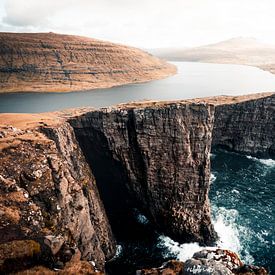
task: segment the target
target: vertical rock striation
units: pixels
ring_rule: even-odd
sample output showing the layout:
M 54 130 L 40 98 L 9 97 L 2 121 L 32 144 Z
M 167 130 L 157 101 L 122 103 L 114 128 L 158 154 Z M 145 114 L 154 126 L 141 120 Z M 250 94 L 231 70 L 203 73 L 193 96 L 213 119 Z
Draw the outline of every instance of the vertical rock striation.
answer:
M 6 243 L 5 249 L 9 251 L 11 246 L 14 252 L 17 245 L 15 240 L 33 240 L 39 243 L 37 250 L 41 256 L 39 261 L 44 261 L 49 265 L 55 266 L 56 263 L 64 263 L 69 260 L 74 253 L 80 250 L 82 259 L 94 261 L 98 268 L 103 269 L 105 261 L 113 256 L 115 252 L 115 243 L 104 208 L 99 197 L 94 177 L 89 168 L 75 138 L 73 130 L 68 123 L 64 122 L 60 125 L 48 126 L 44 125 L 35 130 L 21 130 L 13 127 L 1 129 L 0 152 L 0 243 Z M 0 259 L 0 268 L 7 270 L 10 259 Z M 23 258 L 32 253 L 26 246 L 26 256 L 23 251 L 18 257 Z M 12 257 L 16 259 L 16 253 L 12 253 Z M 2 255 L 9 255 L 4 251 Z M 23 266 L 23 260 L 22 265 L 18 265 L 19 268 Z
M 148 216 L 151 221 L 164 233 L 179 241 L 196 241 L 206 244 L 212 243 L 216 237 L 211 223 L 208 197 L 210 169 L 210 156 L 211 136 L 213 123 L 214 107 L 210 105 L 198 104 L 174 103 L 157 106 L 152 105 L 146 106 L 122 106 L 112 109 L 104 109 L 89 112 L 71 119 L 70 123 L 75 131 L 77 139 L 84 153 L 94 172 L 108 213 L 112 215 L 115 205 L 125 208 L 128 200 L 131 206 L 136 207 Z M 122 194 L 126 195 L 123 199 Z
M 217 105 L 215 108 L 215 120 L 213 132 L 213 139 L 212 146 L 221 146 L 233 151 L 258 156 L 266 157 L 275 155 L 275 95 L 273 95 L 256 99 L 254 99 L 236 103 L 232 102 L 228 104 Z

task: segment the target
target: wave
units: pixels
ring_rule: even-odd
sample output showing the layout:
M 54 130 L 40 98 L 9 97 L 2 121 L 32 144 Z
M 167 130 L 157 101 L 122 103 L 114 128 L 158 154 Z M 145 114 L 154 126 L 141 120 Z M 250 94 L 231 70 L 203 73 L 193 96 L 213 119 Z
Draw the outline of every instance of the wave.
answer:
M 233 209 L 227 209 L 223 207 L 212 206 L 213 214 L 213 220 L 214 228 L 218 235 L 219 239 L 215 247 L 207 247 L 201 246 L 197 243 L 185 243 L 181 244 L 164 235 L 161 235 L 158 240 L 158 247 L 167 249 L 166 250 L 164 257 L 172 256 L 176 257 L 179 261 L 185 261 L 191 258 L 195 252 L 205 249 L 213 250 L 219 248 L 228 249 L 240 255 L 243 261 L 247 264 L 253 264 L 254 260 L 247 249 L 243 247 L 243 239 L 248 243 L 252 235 L 247 227 L 238 225 L 237 220 L 239 214 L 237 210 Z
M 253 234 L 249 228 L 243 224 L 240 224 L 240 219 L 239 212 L 235 209 L 227 209 L 224 207 L 219 207 L 212 205 L 213 220 L 214 228 L 219 236 L 219 240 L 217 246 L 221 248 L 228 249 L 240 255 L 243 261 L 247 264 L 253 264 L 254 258 L 250 254 L 249 247 L 246 246 L 247 243 L 251 243 L 251 239 L 253 238 Z
M 271 167 L 275 167 L 275 160 L 271 159 L 261 159 L 247 155 L 246 158 L 250 159 L 254 161 L 257 161 L 266 166 Z
M 181 244 L 164 235 L 160 235 L 158 239 L 158 244 L 156 245 L 160 248 L 165 248 L 163 252 L 163 256 L 165 257 L 174 256 L 179 260 L 184 262 L 192 257 L 194 253 L 199 251 L 203 249 L 205 249 L 206 248 L 201 246 L 197 243 L 185 243 Z M 209 249 L 216 249 L 213 247 L 206 247 Z

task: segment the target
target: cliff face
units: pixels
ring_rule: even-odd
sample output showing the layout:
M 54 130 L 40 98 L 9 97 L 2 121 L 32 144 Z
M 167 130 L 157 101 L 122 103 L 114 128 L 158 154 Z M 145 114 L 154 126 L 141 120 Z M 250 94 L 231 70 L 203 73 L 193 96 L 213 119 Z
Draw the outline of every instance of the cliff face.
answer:
M 50 265 L 50 267 L 75 266 L 67 263 L 78 254 L 78 259 L 95 261 L 96 268 L 103 270 L 105 261 L 115 255 L 115 241 L 111 231 L 107 215 L 111 222 L 112 230 L 119 215 L 136 208 L 148 217 L 158 230 L 178 241 L 197 241 L 204 244 L 214 243 L 216 236 L 210 218 L 210 210 L 208 198 L 210 170 L 210 146 L 223 146 L 239 152 L 258 155 L 274 154 L 274 105 L 275 96 L 269 94 L 246 97 L 225 97 L 177 102 L 148 102 L 120 105 L 112 108 L 95 110 L 73 110 L 49 114 L 28 115 L 24 114 L 0 114 L 0 272 L 10 270 L 17 266 L 24 268 L 39 263 Z
M 212 142 L 213 146 L 221 146 L 234 151 L 247 154 L 266 157 L 275 155 L 275 94 L 269 96 L 257 99 L 252 99 L 244 102 L 224 104 L 216 106 L 215 111 L 215 120 L 213 132 L 213 140 Z
M 209 160 L 214 110 L 213 106 L 207 106 L 203 104 L 193 104 L 179 103 L 160 106 L 135 107 L 123 106 L 116 108 L 89 112 L 70 120 L 82 149 L 94 172 L 108 213 L 112 215 L 115 211 L 114 206 L 126 209 L 128 200 L 131 206 L 139 209 L 154 223 L 159 230 L 177 240 L 184 241 L 196 241 L 207 244 L 212 243 L 215 239 L 215 234 L 210 219 L 209 203 L 208 198 L 210 169 Z
M 130 83 L 141 82 L 163 78 L 176 72 L 176 67 L 138 49 L 103 41 L 78 36 L 62 35 L 51 33 L 30 33 L 26 34 L 16 33 L 0 33 L 0 92 L 40 91 L 45 92 L 86 90 L 91 89 L 108 87 Z
M 0 153 L 0 241 L 4 246 L 0 244 L 0 270 L 8 270 L 10 266 L 14 272 L 14 261 L 19 261 L 17 267 L 22 268 L 24 260 L 28 255 L 33 256 L 32 250 L 33 244 L 26 241 L 29 240 L 37 242 L 36 252 L 38 255 L 35 259 L 36 263 L 43 261 L 52 267 L 67 262 L 76 253 L 80 250 L 82 259 L 94 261 L 97 267 L 102 269 L 106 260 L 113 256 L 115 252 L 115 243 L 104 208 L 99 197 L 94 177 L 78 145 L 71 127 L 64 120 L 61 124 L 49 126 L 42 122 L 38 129 L 20 129 L 10 126 L 1 126 Z M 17 243 L 17 240 L 25 240 L 25 243 Z

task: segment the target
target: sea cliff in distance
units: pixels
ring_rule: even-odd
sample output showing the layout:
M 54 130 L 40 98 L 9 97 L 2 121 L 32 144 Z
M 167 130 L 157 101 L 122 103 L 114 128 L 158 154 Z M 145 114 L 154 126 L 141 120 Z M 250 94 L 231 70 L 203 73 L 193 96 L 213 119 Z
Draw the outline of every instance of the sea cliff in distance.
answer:
M 139 49 L 122 45 L 79 36 L 57 34 L 55 33 L 0 33 L 0 92 L 64 92 L 104 88 L 131 83 L 138 83 L 163 78 L 176 73 L 176 67 Z

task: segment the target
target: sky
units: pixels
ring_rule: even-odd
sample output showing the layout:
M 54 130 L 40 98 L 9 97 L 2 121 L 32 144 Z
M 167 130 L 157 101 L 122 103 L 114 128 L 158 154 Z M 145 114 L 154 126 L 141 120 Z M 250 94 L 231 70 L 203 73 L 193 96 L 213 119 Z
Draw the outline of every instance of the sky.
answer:
M 212 43 L 235 37 L 253 37 L 265 42 L 275 44 L 275 0 L 0 0 L 0 31 L 17 32 L 51 32 L 81 35 L 130 45 L 142 48 L 185 47 L 195 46 Z

